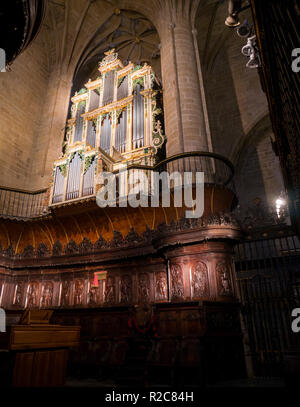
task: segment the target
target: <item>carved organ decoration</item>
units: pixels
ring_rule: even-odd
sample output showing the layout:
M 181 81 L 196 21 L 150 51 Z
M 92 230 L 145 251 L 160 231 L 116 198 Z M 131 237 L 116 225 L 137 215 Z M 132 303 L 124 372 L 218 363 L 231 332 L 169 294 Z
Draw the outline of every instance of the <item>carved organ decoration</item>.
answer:
M 157 272 L 155 275 L 155 299 L 159 301 L 162 301 L 167 299 L 167 280 L 166 273 L 164 272 Z
M 53 182 L 50 198 L 50 205 L 58 205 L 64 202 L 94 196 L 98 190 L 97 183 L 98 176 L 103 170 L 104 165 L 111 172 L 130 163 L 151 165 L 155 163 L 157 153 L 165 141 L 162 126 L 162 111 L 161 107 L 162 101 L 160 85 L 150 66 L 146 64 L 142 66 L 130 63 L 124 67 L 117 54 L 112 50 L 105 53 L 105 57 L 99 64 L 99 77 L 95 80 L 89 80 L 82 89 L 71 98 L 71 117 L 67 122 L 67 126 L 62 155 L 54 164 L 53 173 Z
M 138 275 L 138 294 L 139 302 L 142 303 L 146 303 L 149 301 L 150 297 L 150 282 L 149 275 L 146 273 L 142 273 Z
M 26 307 L 31 308 L 29 307 L 34 307 L 38 306 L 38 294 L 39 286 L 38 282 L 30 282 L 28 285 L 27 292 L 26 303 Z
M 198 262 L 192 269 L 191 275 L 191 279 L 192 297 L 195 298 L 200 298 L 204 297 L 208 295 L 208 277 L 207 268 L 206 264 L 202 262 Z
M 218 282 L 219 291 L 219 295 L 224 296 L 230 296 L 233 294 L 232 290 L 232 286 L 230 274 L 230 267 L 225 261 L 221 261 L 217 263 L 216 267 L 216 271 Z
M 49 307 L 53 305 L 52 303 L 53 297 L 53 291 L 54 289 L 53 284 L 51 281 L 49 282 L 44 283 L 42 290 L 41 303 L 41 307 Z
M 184 295 L 184 287 L 182 271 L 181 266 L 177 264 L 175 264 L 171 266 L 171 272 L 172 290 L 171 294 L 173 300 L 179 299 L 183 299 Z

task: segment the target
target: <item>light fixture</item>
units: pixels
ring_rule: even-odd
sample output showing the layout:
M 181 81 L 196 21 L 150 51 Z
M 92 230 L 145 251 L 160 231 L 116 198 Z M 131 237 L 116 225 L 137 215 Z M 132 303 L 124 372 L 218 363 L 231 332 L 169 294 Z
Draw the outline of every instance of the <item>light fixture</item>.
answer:
M 238 14 L 232 14 L 227 17 L 225 21 L 225 25 L 231 28 L 234 28 L 239 26 L 240 24 L 239 17 L 238 19 Z
M 231 28 L 237 27 L 240 26 L 239 13 L 249 8 L 250 8 L 250 4 L 249 0 L 248 0 L 248 4 L 242 8 L 242 4 L 244 0 L 228 0 L 228 16 L 225 21 L 225 25 Z
M 276 199 L 275 203 L 276 207 L 276 212 L 279 219 L 281 216 L 281 208 L 286 205 L 286 201 L 281 197 L 280 197 Z
M 240 23 L 238 15 L 241 8 L 242 2 L 242 0 L 229 0 L 228 8 L 228 12 L 229 14 L 225 21 L 225 25 L 232 28 L 236 27 L 240 25 Z
M 250 27 L 247 19 L 245 19 L 243 23 L 237 28 L 237 32 L 238 36 L 243 38 L 244 37 L 249 37 L 251 33 L 251 29 Z
M 242 47 L 242 54 L 248 57 L 249 57 L 249 60 L 245 67 L 252 68 L 258 68 L 261 64 L 259 53 L 256 41 L 256 35 L 252 35 L 254 36 L 248 37 L 246 45 Z

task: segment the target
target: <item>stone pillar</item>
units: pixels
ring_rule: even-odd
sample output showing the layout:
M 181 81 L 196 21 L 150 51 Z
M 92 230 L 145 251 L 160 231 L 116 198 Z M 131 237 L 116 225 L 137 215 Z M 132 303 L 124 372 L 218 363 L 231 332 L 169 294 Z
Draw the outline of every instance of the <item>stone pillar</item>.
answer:
M 198 72 L 196 51 L 193 36 L 193 29 L 190 16 L 179 16 L 175 15 L 165 22 L 165 26 L 160 30 L 161 44 L 161 57 L 164 98 L 165 131 L 168 139 L 167 146 L 167 155 L 169 156 L 177 153 L 186 152 L 197 150 L 208 151 L 206 131 Z

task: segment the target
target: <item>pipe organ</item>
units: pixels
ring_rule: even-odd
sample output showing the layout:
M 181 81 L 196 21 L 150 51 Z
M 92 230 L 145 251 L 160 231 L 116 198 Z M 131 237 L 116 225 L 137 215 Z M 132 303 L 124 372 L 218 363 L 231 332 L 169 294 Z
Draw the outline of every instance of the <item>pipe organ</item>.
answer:
M 62 156 L 54 162 L 52 186 L 50 200 L 50 206 L 59 205 L 66 201 L 70 201 L 93 196 L 97 193 L 97 178 L 103 169 L 113 171 L 130 163 L 151 165 L 155 163 L 158 151 L 163 145 L 166 139 L 161 129 L 162 99 L 159 83 L 151 67 L 146 64 L 142 66 L 130 63 L 124 67 L 114 49 L 105 53 L 105 57 L 99 64 L 99 70 L 100 74 L 96 80 L 89 80 L 82 89 L 72 97 L 71 117 L 67 120 L 67 127 Z

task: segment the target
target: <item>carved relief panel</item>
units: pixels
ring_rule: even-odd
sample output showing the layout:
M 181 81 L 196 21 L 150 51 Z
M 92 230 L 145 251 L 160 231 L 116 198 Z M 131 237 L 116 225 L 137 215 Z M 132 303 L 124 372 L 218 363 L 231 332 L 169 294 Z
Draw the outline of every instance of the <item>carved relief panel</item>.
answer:
M 201 298 L 209 296 L 208 272 L 205 262 L 199 261 L 192 267 L 191 272 L 191 294 L 192 298 Z
M 233 295 L 232 283 L 231 279 L 230 270 L 230 266 L 227 262 L 223 260 L 224 261 L 219 261 L 216 266 L 216 273 L 218 288 L 218 294 L 221 296 L 229 296 Z
M 17 283 L 15 287 L 14 295 L 13 300 L 13 305 L 17 306 L 21 306 L 22 305 L 23 293 L 23 284 L 21 283 Z
M 138 276 L 138 299 L 140 303 L 145 303 L 149 302 L 150 298 L 150 282 L 149 275 L 146 273 L 140 273 Z
M 126 274 L 121 276 L 120 285 L 120 301 L 121 303 L 125 303 L 127 304 L 132 302 L 132 279 L 130 275 Z
M 49 307 L 53 305 L 53 298 L 54 286 L 53 282 L 49 281 L 45 282 L 44 281 L 42 288 L 41 303 L 41 307 Z
M 67 280 L 63 280 L 65 281 L 62 281 L 60 291 L 61 291 L 60 296 L 60 305 L 63 306 L 68 306 L 70 305 L 71 289 L 71 281 Z
M 75 279 L 74 282 L 74 305 L 79 306 L 79 305 L 83 305 L 84 301 L 84 280 L 82 279 Z
M 98 287 L 93 285 L 93 279 L 90 279 L 89 281 L 88 296 L 87 300 L 89 305 L 95 305 L 99 304 L 100 297 L 99 292 L 99 285 Z
M 183 299 L 184 297 L 184 286 L 182 270 L 181 266 L 179 264 L 175 264 L 171 266 L 171 296 L 173 300 L 179 299 Z
M 39 293 L 39 283 L 35 281 L 28 283 L 27 291 L 26 302 L 25 307 L 31 308 L 29 307 L 35 307 L 39 305 L 39 301 L 38 297 Z
M 155 300 L 161 301 L 166 300 L 167 300 L 168 294 L 167 277 L 165 272 L 156 272 L 155 275 Z
M 115 277 L 111 276 L 113 275 L 108 275 L 107 279 L 105 283 L 104 301 L 109 304 L 114 303 L 116 298 L 115 285 Z

